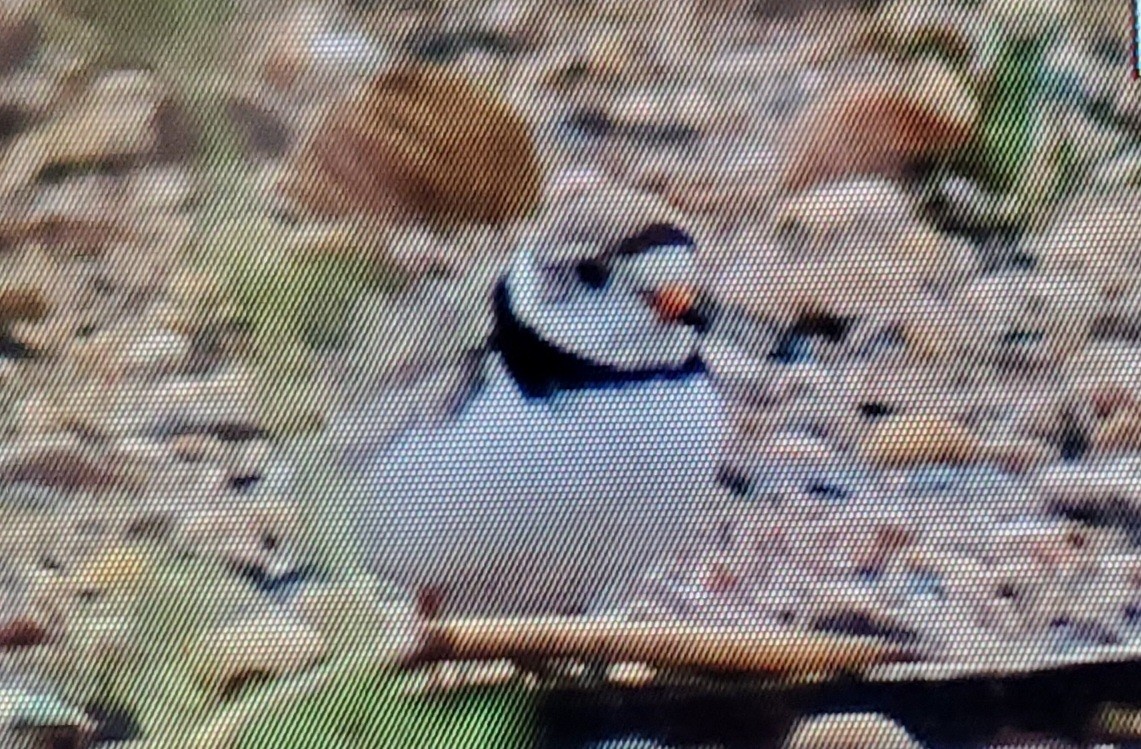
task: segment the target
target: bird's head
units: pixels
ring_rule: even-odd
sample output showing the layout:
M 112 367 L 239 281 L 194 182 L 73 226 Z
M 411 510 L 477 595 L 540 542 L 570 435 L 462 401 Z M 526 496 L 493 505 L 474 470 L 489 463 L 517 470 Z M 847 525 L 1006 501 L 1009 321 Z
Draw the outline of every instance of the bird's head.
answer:
M 526 328 L 561 351 L 618 371 L 679 367 L 697 357 L 699 340 L 709 327 L 715 310 L 709 298 L 700 290 L 696 240 L 671 213 L 647 211 L 644 204 L 632 199 L 626 206 L 611 204 L 609 212 L 591 212 L 597 201 L 571 205 L 555 224 L 525 243 L 516 254 L 504 281 L 511 315 Z

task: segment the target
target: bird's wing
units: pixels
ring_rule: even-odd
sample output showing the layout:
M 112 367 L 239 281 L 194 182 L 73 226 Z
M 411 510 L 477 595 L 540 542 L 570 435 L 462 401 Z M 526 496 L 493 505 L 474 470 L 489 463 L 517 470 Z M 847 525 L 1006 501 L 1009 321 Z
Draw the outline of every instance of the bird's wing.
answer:
M 355 399 L 343 405 L 328 426 L 328 438 L 337 442 L 342 449 L 342 457 L 349 465 L 362 464 L 367 456 L 381 452 L 408 429 L 441 424 L 461 411 L 480 388 L 486 358 L 482 349 L 473 349 L 454 361 L 438 362 L 419 362 L 411 365 L 403 372 L 403 376 L 384 383 L 367 398 Z
M 491 331 L 490 290 L 495 278 L 493 267 L 485 273 L 473 273 L 461 279 L 432 279 L 395 297 L 381 297 L 362 303 L 357 313 L 355 337 L 334 367 L 338 403 L 328 425 L 328 434 L 351 452 L 381 450 L 407 428 L 430 425 L 445 420 L 462 408 L 479 387 L 486 364 L 487 341 Z

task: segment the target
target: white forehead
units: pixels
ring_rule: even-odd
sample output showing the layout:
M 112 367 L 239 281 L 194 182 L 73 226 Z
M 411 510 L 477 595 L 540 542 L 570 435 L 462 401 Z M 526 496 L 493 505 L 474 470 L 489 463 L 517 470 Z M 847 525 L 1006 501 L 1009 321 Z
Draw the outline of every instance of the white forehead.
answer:
M 675 282 L 692 282 L 697 271 L 695 253 L 692 247 L 678 245 L 652 248 L 634 255 L 622 257 L 616 264 L 615 271 L 642 285 L 656 285 Z

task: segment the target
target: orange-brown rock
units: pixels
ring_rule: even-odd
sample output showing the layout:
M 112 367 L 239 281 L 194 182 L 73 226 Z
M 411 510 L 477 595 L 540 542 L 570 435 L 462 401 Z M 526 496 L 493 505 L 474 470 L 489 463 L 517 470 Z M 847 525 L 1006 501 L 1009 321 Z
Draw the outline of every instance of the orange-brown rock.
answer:
M 49 634 L 46 628 L 37 622 L 27 617 L 15 617 L 6 622 L 0 624 L 0 651 L 27 648 L 42 644 L 49 639 Z
M 785 189 L 796 191 L 824 182 L 850 176 L 880 175 L 891 178 L 902 176 L 914 164 L 926 158 L 962 146 L 971 137 L 977 116 L 977 102 L 954 71 L 938 63 L 928 62 L 838 85 L 805 111 L 791 129 L 795 140 L 782 179 Z
M 302 210 L 326 218 L 363 214 L 401 221 L 409 219 L 448 224 L 471 222 L 501 224 L 526 216 L 539 204 L 542 176 L 533 139 L 523 119 L 498 96 L 450 72 L 430 66 L 414 66 L 382 74 L 331 109 L 300 146 L 281 184 L 281 191 Z
M 13 288 L 11 289 L 0 289 L 0 326 L 15 321 L 33 321 L 41 319 L 48 311 L 49 305 L 43 294 L 39 290 L 26 288 Z
M 877 464 L 890 467 L 912 466 L 927 463 L 966 463 L 981 457 L 981 443 L 965 426 L 950 418 L 933 413 L 912 413 L 891 417 L 873 431 L 863 445 L 866 456 Z

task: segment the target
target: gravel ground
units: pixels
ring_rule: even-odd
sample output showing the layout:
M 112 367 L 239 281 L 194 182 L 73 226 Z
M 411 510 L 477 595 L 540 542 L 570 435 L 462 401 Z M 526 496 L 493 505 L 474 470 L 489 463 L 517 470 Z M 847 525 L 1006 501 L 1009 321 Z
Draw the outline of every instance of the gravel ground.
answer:
M 1138 256 L 1141 239 L 1141 99 L 1128 74 L 1128 14 L 1121 3 L 758 3 L 700 0 L 664 5 L 530 2 L 355 4 L 353 10 L 307 5 L 267 16 L 251 1 L 236 36 L 196 94 L 170 62 L 153 72 L 124 68 L 102 53 L 98 19 L 8 0 L 0 3 L 0 329 L 0 668 L 83 702 L 93 687 L 48 665 L 91 656 L 96 623 L 130 626 L 131 615 L 90 601 L 147 577 L 131 565 L 139 547 L 219 565 L 224 594 L 203 624 L 230 633 L 270 628 L 286 613 L 295 648 L 264 669 L 286 675 L 320 659 L 335 637 L 304 597 L 279 604 L 282 580 L 318 598 L 329 591 L 303 571 L 334 563 L 339 527 L 296 483 L 335 493 L 336 478 L 309 475 L 292 460 L 305 432 L 354 395 L 404 385 L 426 372 L 438 375 L 390 423 L 399 426 L 440 405 L 466 349 L 487 333 L 486 295 L 520 229 L 564 232 L 581 217 L 560 215 L 560 187 L 580 173 L 598 174 L 627 207 L 644 200 L 674 212 L 697 234 L 706 284 L 726 310 L 706 354 L 735 415 L 723 463 L 733 481 L 722 514 L 684 559 L 667 561 L 622 604 L 628 615 L 874 634 L 910 644 L 932 659 L 1010 671 L 1137 645 L 1141 558 L 1137 549 L 1141 435 Z M 284 204 L 271 185 L 352 177 L 350 163 L 295 160 L 305 143 L 352 147 L 352 132 L 317 123 L 352 87 L 405 58 L 432 61 L 498 92 L 529 126 L 546 179 L 535 219 L 441 233 L 431 219 L 389 224 L 301 191 Z M 363 256 L 375 267 L 356 315 L 358 336 L 334 347 L 309 295 L 325 280 L 351 289 L 341 266 L 291 265 L 292 252 L 303 258 Z M 194 96 L 217 99 L 243 136 L 231 158 L 246 167 L 227 194 L 192 165 Z M 532 180 L 490 169 L 477 198 L 506 213 L 527 202 Z M 417 179 L 448 183 L 448 159 L 436 158 Z M 436 208 L 405 199 L 400 209 L 428 219 Z M 353 600 L 390 601 L 372 589 Z

